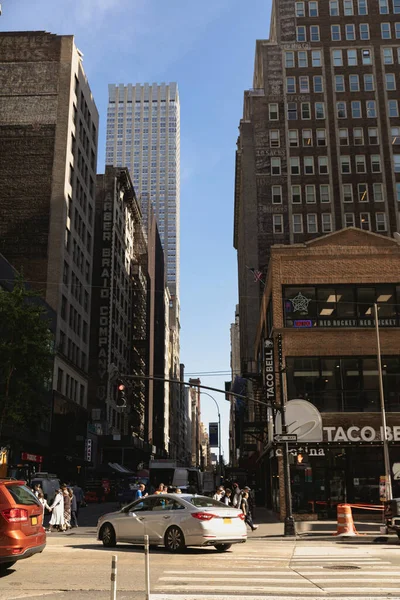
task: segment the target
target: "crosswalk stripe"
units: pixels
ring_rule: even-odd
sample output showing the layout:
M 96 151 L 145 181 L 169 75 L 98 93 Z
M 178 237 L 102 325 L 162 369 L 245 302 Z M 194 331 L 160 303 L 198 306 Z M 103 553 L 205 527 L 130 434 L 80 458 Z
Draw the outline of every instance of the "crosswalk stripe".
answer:
M 212 594 L 186 594 L 182 595 L 181 593 L 177 594 L 174 593 L 166 594 L 151 593 L 151 600 L 225 600 L 224 596 Z M 342 596 L 329 596 L 329 600 L 362 600 L 360 596 L 346 596 L 345 598 Z M 277 595 L 268 595 L 268 600 L 294 600 L 294 596 L 284 596 L 281 594 Z M 266 595 L 246 595 L 244 600 L 266 600 Z M 371 596 L 369 593 L 368 600 L 387 600 L 387 596 Z M 321 596 L 313 596 L 307 595 L 305 600 L 320 600 Z
M 243 586 L 231 585 L 222 585 L 224 586 L 213 585 L 213 591 L 232 592 L 237 592 L 241 591 L 252 592 L 278 592 L 292 592 L 298 588 L 282 586 L 277 587 L 265 585 L 261 586 L 247 585 Z M 156 587 L 156 590 L 175 590 L 179 589 L 183 591 L 190 590 L 198 590 L 197 586 L 190 585 L 180 586 L 171 586 L 167 584 L 161 587 Z M 312 589 L 313 594 L 325 594 L 324 590 L 319 590 L 314 587 L 316 586 L 310 586 L 306 589 Z M 186 593 L 185 595 L 185 600 L 187 599 Z M 247 595 L 245 600 L 248 600 Z
M 251 582 L 262 583 L 262 582 L 275 583 L 289 582 L 297 586 L 305 586 L 309 587 L 310 582 L 308 582 L 300 576 L 288 581 L 287 576 L 283 579 L 274 577 L 255 577 L 251 576 Z M 216 582 L 233 582 L 232 577 L 214 577 L 210 578 L 198 577 L 190 577 L 190 582 L 200 582 L 212 585 Z M 181 581 L 186 582 L 188 577 L 170 577 L 160 577 L 158 581 L 174 581 L 178 586 Z M 245 577 L 235 577 L 234 581 L 243 582 L 249 582 L 249 574 Z M 336 580 L 328 580 L 332 582 Z

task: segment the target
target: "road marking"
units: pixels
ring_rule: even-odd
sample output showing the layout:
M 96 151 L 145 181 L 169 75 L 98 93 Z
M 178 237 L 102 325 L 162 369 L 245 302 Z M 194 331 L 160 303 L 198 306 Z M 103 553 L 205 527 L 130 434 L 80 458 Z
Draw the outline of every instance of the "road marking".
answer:
M 297 590 L 296 587 L 272 586 L 255 586 L 251 585 L 239 586 L 225 585 L 223 586 L 213 585 L 213 591 L 232 592 L 263 592 L 261 593 L 270 592 L 292 592 Z M 156 587 L 156 590 L 177 590 L 177 588 L 183 591 L 188 590 L 198 590 L 198 586 L 187 585 L 181 586 L 171 586 L 167 584 L 161 587 Z M 325 594 L 324 590 L 318 590 L 315 586 L 311 586 L 313 594 Z M 196 597 L 199 598 L 205 598 L 201 594 Z M 185 593 L 184 600 L 187 600 L 187 596 Z M 310 587 L 304 589 L 304 591 L 308 591 Z M 249 597 L 245 596 L 246 600 Z M 265 599 L 265 595 L 262 597 Z M 154 597 L 153 593 L 152 597 Z
M 251 576 L 251 582 L 262 583 L 262 582 L 273 583 L 281 583 L 283 582 L 292 583 L 297 586 L 300 585 L 305 585 L 309 586 L 310 582 L 307 581 L 299 575 L 293 573 L 294 577 L 292 576 L 291 580 L 286 576 L 282 576 L 281 578 L 267 577 L 255 577 Z M 249 582 L 249 572 L 246 577 L 234 577 L 236 578 L 222 576 L 209 578 L 210 577 L 190 577 L 190 582 L 198 582 L 214 584 L 214 582 L 232 582 L 233 580 L 236 582 Z M 179 582 L 184 582 L 188 580 L 186 576 L 178 577 L 170 577 L 160 577 L 158 581 L 175 581 L 179 587 Z M 332 582 L 337 580 L 328 580 Z
M 232 595 L 227 596 L 210 594 L 165 594 L 151 593 L 151 600 L 232 600 Z M 329 600 L 366 600 L 359 596 L 329 596 Z M 268 600 L 296 600 L 292 595 L 288 596 L 284 595 L 268 595 Z M 266 595 L 246 595 L 244 600 L 266 600 Z M 369 593 L 368 600 L 388 600 L 387 596 L 376 595 L 372 596 Z M 311 596 L 307 595 L 305 600 L 321 600 L 321 596 Z

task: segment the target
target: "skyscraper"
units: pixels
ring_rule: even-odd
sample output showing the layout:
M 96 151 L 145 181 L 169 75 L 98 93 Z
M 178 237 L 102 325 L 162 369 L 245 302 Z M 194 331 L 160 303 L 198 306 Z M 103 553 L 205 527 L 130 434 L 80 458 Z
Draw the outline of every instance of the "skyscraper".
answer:
M 148 219 L 150 205 L 155 214 L 164 251 L 166 282 L 173 297 L 179 297 L 180 220 L 180 107 L 177 83 L 146 84 L 109 85 L 109 101 L 107 119 L 106 164 L 121 167 L 125 166 L 129 168 L 134 186 L 141 203 L 144 221 Z

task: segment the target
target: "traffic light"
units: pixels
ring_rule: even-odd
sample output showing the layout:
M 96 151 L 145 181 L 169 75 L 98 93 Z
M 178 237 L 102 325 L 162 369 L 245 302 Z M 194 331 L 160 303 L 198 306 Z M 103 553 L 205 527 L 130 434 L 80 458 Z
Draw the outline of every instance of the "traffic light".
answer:
M 116 406 L 122 408 L 123 408 L 127 406 L 126 397 L 126 388 L 125 384 L 121 381 L 119 380 L 117 383 L 116 405 Z

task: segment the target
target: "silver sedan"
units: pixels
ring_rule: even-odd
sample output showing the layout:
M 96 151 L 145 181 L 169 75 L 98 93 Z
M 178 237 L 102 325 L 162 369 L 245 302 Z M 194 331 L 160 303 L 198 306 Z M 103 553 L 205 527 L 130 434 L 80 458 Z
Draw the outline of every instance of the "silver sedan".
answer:
M 150 545 L 164 545 L 170 552 L 180 552 L 188 546 L 214 546 L 220 553 L 228 550 L 232 544 L 246 542 L 247 534 L 243 513 L 237 509 L 227 506 L 220 502 L 208 497 L 189 494 L 161 494 L 148 496 L 135 501 L 117 512 L 109 513 L 100 517 L 97 527 L 97 537 L 107 547 L 113 547 L 119 542 L 143 544 L 144 536 L 148 534 Z

